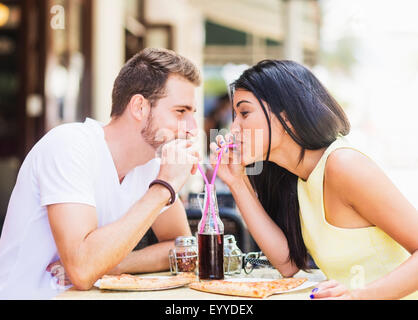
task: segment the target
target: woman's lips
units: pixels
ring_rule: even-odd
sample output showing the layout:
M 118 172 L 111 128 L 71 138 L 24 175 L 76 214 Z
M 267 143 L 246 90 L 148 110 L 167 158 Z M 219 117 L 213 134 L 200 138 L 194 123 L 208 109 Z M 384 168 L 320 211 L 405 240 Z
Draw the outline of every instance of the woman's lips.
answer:
M 243 148 L 243 142 L 241 141 L 237 141 L 235 142 L 236 146 L 236 150 L 240 152 L 242 152 Z

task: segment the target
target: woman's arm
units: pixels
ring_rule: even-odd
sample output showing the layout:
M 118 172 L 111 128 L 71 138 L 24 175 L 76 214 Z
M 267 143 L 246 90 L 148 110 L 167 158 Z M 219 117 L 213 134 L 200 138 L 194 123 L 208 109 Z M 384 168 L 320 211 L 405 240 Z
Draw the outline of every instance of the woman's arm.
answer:
M 107 273 L 108 274 L 117 275 L 126 273 L 130 274 L 134 274 L 156 272 L 165 271 L 169 269 L 168 256 L 169 250 L 174 248 L 174 240 L 168 240 L 153 244 L 144 248 L 139 250 L 135 250 L 131 252 L 114 268 Z
M 252 236 L 262 251 L 268 258 L 274 267 L 285 277 L 289 277 L 300 271 L 289 259 L 289 250 L 287 240 L 283 232 L 272 219 L 268 216 L 258 199 L 248 180 L 248 176 L 244 176 L 229 186 L 237 205 Z
M 418 212 L 408 201 L 377 165 L 367 157 L 356 151 L 349 149 L 338 149 L 331 154 L 328 160 L 326 171 L 331 188 L 336 191 L 340 198 L 357 213 L 374 225 L 381 229 L 411 253 L 410 257 L 398 267 L 379 279 L 367 285 L 363 288 L 352 291 L 353 297 L 361 299 L 397 299 L 412 293 L 418 289 L 418 238 L 417 234 L 418 226 Z M 324 289 L 315 294 L 315 298 L 333 295 L 326 293 L 331 289 Z
M 222 158 L 217 174 L 228 186 L 250 232 L 260 248 L 270 261 L 275 268 L 284 276 L 292 276 L 300 270 L 289 260 L 289 250 L 287 240 L 283 232 L 277 225 L 268 215 L 259 201 L 245 173 L 245 169 L 242 165 L 239 157 L 237 157 L 236 151 L 229 151 L 228 149 L 222 154 Z M 210 143 L 210 148 L 212 152 L 210 157 L 212 166 L 216 166 L 219 149 L 227 144 L 222 135 L 218 135 L 215 142 Z M 233 142 L 231 133 L 224 136 L 229 143 Z
M 354 290 L 353 294 L 356 299 L 398 299 L 408 295 L 418 290 L 418 278 L 417 274 L 418 266 L 418 251 L 415 251 L 409 259 L 408 259 L 397 268 L 383 277 L 369 284 L 363 288 Z

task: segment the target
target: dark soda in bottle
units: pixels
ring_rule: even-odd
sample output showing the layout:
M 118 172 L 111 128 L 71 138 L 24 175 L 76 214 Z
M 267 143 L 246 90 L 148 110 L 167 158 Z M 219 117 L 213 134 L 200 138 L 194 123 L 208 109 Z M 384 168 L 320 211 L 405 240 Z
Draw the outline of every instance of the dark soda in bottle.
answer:
M 223 236 L 224 232 L 224 226 L 219 216 L 219 213 L 214 185 L 207 185 L 203 204 L 201 205 L 202 213 L 202 218 L 198 226 L 197 236 L 198 242 L 198 260 L 199 280 L 220 280 L 224 279 L 224 270 L 223 266 L 224 254 L 224 247 L 223 249 L 224 240 Z M 207 212 L 206 216 L 203 212 Z M 211 203 L 207 201 L 213 201 Z
M 224 279 L 223 258 L 224 258 L 223 241 L 223 235 L 211 234 L 198 234 L 199 266 L 199 279 L 204 280 L 220 280 Z M 220 237 L 221 241 L 218 241 Z

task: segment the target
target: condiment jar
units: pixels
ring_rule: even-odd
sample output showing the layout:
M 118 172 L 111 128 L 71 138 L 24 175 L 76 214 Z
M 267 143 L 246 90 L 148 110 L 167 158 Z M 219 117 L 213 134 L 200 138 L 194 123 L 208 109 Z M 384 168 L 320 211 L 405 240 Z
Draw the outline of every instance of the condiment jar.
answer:
M 175 239 L 175 248 L 169 250 L 169 258 L 170 270 L 172 274 L 176 274 L 182 272 L 196 272 L 197 260 L 198 256 L 197 247 L 197 242 L 195 237 L 191 236 L 180 236 Z
M 224 238 L 224 274 L 230 275 L 235 274 L 240 274 L 242 267 L 242 259 L 243 253 L 238 247 L 236 243 L 235 237 L 232 235 L 225 235 Z

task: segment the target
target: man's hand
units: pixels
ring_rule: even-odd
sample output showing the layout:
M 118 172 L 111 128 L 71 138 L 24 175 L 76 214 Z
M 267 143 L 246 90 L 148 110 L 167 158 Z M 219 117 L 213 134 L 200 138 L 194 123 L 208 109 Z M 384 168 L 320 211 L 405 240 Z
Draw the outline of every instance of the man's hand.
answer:
M 162 149 L 161 160 L 161 165 L 159 174 L 157 178 L 168 182 L 174 189 L 176 193 L 181 189 L 191 174 L 195 174 L 197 169 L 197 165 L 200 158 L 198 150 L 197 144 L 190 140 L 177 139 L 165 144 Z
M 55 279 L 57 284 L 61 286 L 73 285 L 67 274 L 63 265 L 60 260 L 57 260 L 47 266 L 46 271 L 51 273 L 51 274 Z M 118 275 L 122 273 L 119 269 L 117 265 L 116 267 L 111 270 L 106 274 L 110 275 Z
M 52 263 L 47 266 L 46 271 L 51 273 L 56 280 L 56 283 L 61 286 L 73 285 L 72 284 L 72 283 L 65 272 L 64 266 L 62 265 L 60 260 L 57 261 Z

